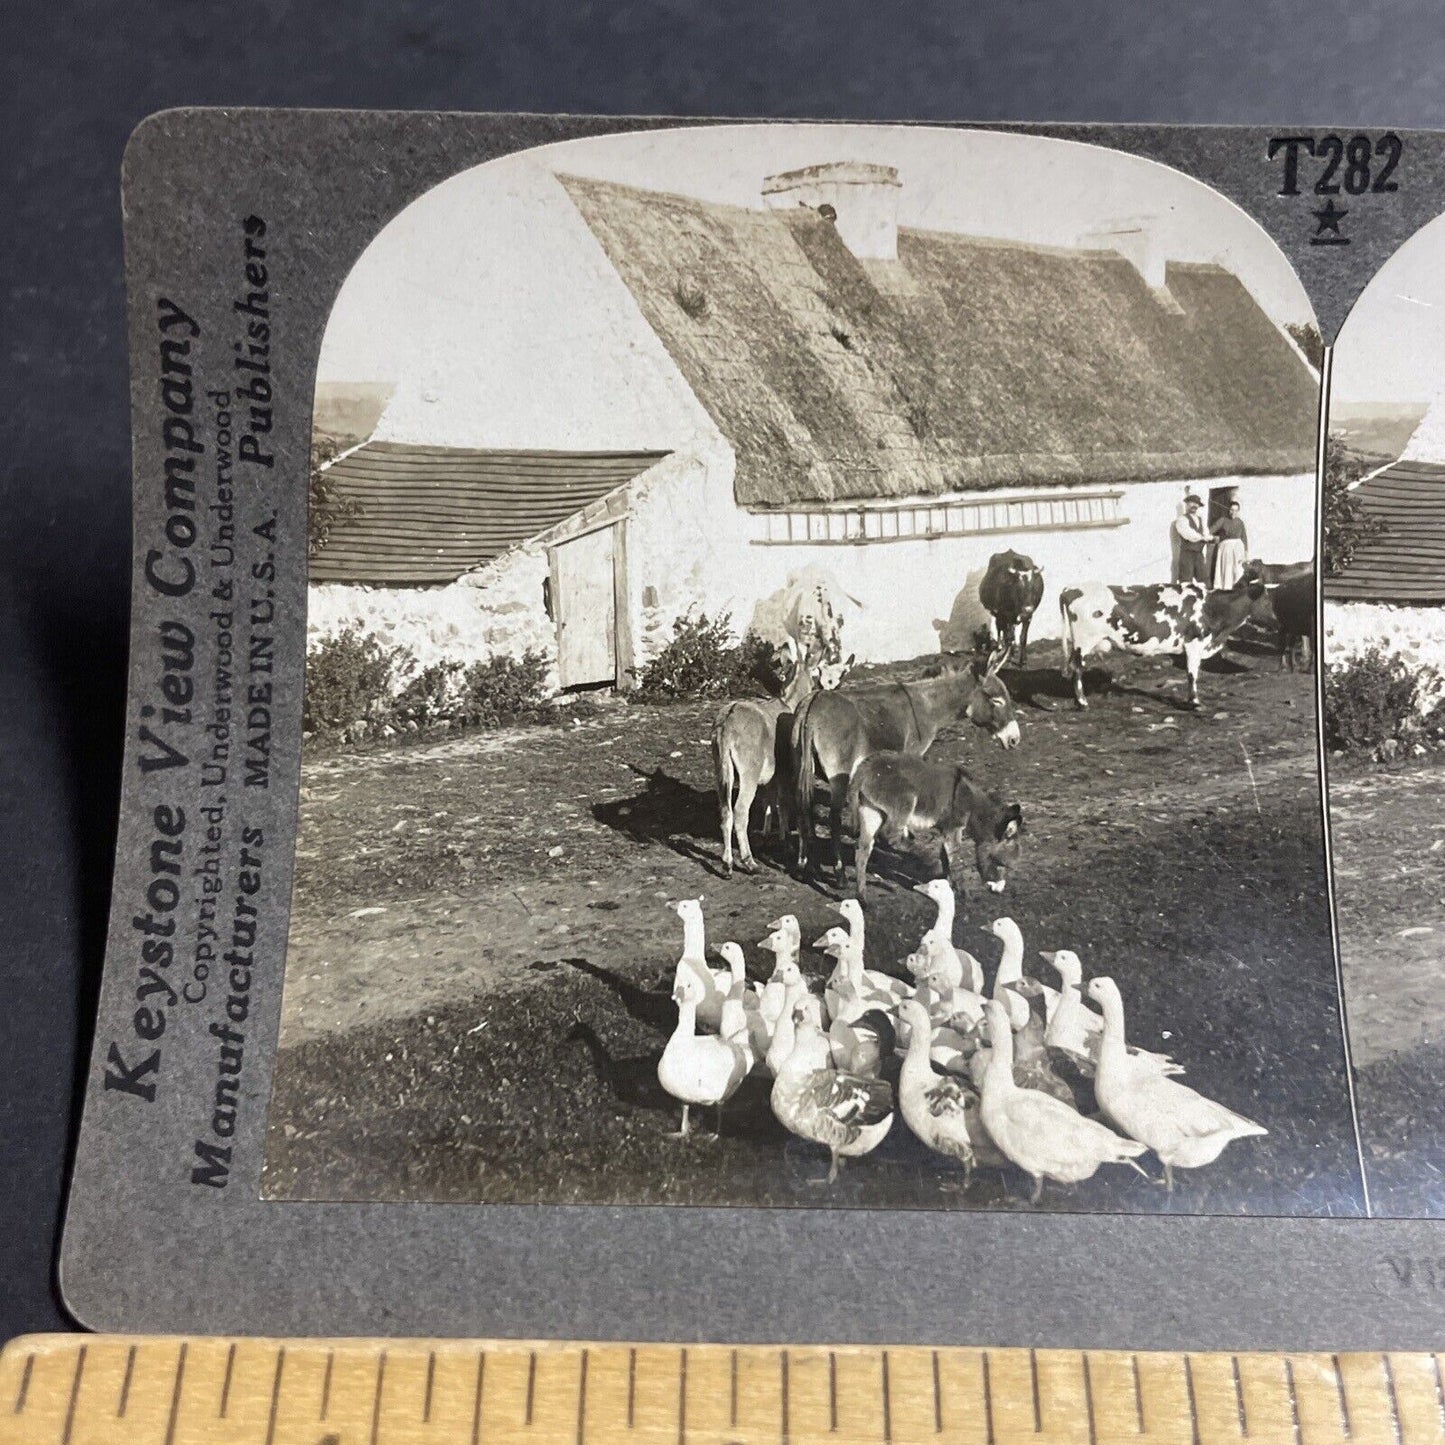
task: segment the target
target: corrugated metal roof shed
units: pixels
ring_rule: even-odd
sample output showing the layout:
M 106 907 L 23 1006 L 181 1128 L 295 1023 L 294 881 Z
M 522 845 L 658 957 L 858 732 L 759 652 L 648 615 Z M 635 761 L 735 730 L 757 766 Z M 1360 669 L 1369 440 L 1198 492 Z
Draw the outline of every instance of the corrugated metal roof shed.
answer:
M 488 451 L 424 446 L 392 441 L 372 441 L 335 461 L 326 472 L 339 497 L 359 503 L 357 515 L 334 522 L 327 543 L 309 565 L 310 581 L 405 585 L 446 583 L 556 524 L 641 474 L 667 454 L 661 452 L 597 453 Z
M 1360 484 L 1354 495 L 1364 509 L 1384 520 L 1386 529 L 1380 536 L 1366 540 L 1359 547 L 1349 567 L 1341 576 L 1325 579 L 1324 592 L 1328 600 L 1426 604 L 1445 604 L 1445 464 L 1401 460 Z

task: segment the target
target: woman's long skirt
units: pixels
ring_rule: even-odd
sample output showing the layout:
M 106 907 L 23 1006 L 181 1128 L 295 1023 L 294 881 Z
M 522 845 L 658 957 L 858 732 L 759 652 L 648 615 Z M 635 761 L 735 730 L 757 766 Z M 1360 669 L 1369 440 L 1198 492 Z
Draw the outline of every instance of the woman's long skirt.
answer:
M 1217 589 L 1232 589 L 1241 579 L 1247 560 L 1246 548 L 1242 540 L 1234 538 L 1225 538 L 1217 543 L 1213 573 L 1213 587 Z

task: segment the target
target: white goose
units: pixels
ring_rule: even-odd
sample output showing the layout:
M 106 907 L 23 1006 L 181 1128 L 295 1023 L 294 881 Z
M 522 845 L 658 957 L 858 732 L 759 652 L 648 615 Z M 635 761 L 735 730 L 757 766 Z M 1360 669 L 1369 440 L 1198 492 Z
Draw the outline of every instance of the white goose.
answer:
M 915 886 L 913 891 L 921 893 L 935 903 L 937 914 L 933 924 L 920 941 L 919 950 L 932 955 L 932 944 L 935 940 L 947 946 L 955 955 L 961 971 L 956 983 L 965 983 L 973 993 L 981 993 L 984 986 L 984 973 L 980 961 L 968 951 L 954 946 L 953 933 L 956 911 L 956 894 L 949 880 L 940 878 Z
M 719 955 L 729 964 L 729 976 L 732 981 L 727 1002 L 737 999 L 741 1005 L 750 1047 L 755 1057 L 755 1063 L 762 1060 L 770 1043 L 772 1030 L 762 1014 L 760 990 L 747 981 L 745 957 L 738 942 L 728 940 L 719 947 Z M 731 1036 L 725 1020 L 720 1023 L 719 1032 L 726 1037 Z
M 1003 952 L 997 968 L 990 998 L 1005 1005 L 1013 1030 L 1018 1031 L 1025 1027 L 1029 1019 L 1029 1009 L 1026 1001 L 1013 990 L 1012 986 L 1023 980 L 1022 962 L 1024 949 L 1021 931 L 1011 918 L 1004 917 L 996 920 L 990 925 L 990 932 L 1003 943 Z
M 864 969 L 860 943 L 846 930 L 833 926 L 811 945 L 836 958 L 837 962 L 825 988 L 824 999 L 828 1004 L 830 1017 L 840 1016 L 830 1000 L 830 991 L 845 1016 L 858 1002 L 864 1008 L 876 1006 L 891 1009 L 901 998 L 911 995 L 912 989 L 903 981 L 881 971 Z
M 1058 1002 L 1048 1022 L 1045 1041 L 1049 1047 L 1061 1049 L 1075 1057 L 1085 1072 L 1093 1072 L 1103 1035 L 1104 1019 L 1084 1003 L 1082 993 L 1082 965 L 1077 955 L 1070 950 L 1040 954 L 1059 973 L 1062 984 Z M 1129 1046 L 1129 1055 L 1140 1064 L 1155 1067 L 1163 1074 L 1176 1075 L 1184 1073 L 1183 1067 L 1168 1056 Z
M 787 983 L 782 973 L 785 963 L 797 967 L 799 948 L 784 930 L 775 929 L 757 945 L 775 955 L 775 963 L 769 979 L 760 991 L 760 1010 L 770 1030 L 774 1030 L 783 1010 Z
M 671 902 L 666 905 L 682 919 L 684 933 L 683 950 L 674 972 L 674 989 L 684 977 L 695 979 L 699 987 L 696 1002 L 698 1022 L 705 1028 L 716 1031 L 720 1025 L 722 1005 L 731 987 L 731 979 L 726 971 L 714 971 L 707 962 L 702 897 Z
M 1117 985 L 1108 977 L 1097 977 L 1090 981 L 1087 992 L 1103 1008 L 1103 1035 L 1095 1077 L 1095 1090 L 1101 1111 L 1114 1125 L 1156 1152 L 1164 1166 L 1166 1188 L 1172 1193 L 1174 1167 L 1195 1168 L 1214 1162 L 1232 1140 L 1268 1135 L 1265 1128 L 1132 1058 L 1127 1052 L 1123 1004 Z
M 986 1130 L 1003 1155 L 1033 1178 L 1034 1186 L 1029 1203 L 1038 1203 L 1045 1179 L 1069 1184 L 1090 1178 L 1103 1163 L 1131 1163 L 1145 1148 L 1133 1139 L 1125 1139 L 1051 1095 L 1018 1086 L 1013 1077 L 1013 1032 L 1005 1004 L 996 1000 L 989 1003 L 986 1014 L 990 1043 L 989 1057 L 981 1081 L 981 1118 Z
M 784 1007 L 773 1029 L 770 1043 L 765 1055 L 765 1062 L 768 1072 L 776 1076 L 796 1044 L 796 1019 L 806 1017 L 821 1025 L 821 1012 L 817 998 L 812 995 L 796 963 L 779 964 L 777 972 L 783 976 L 785 999 Z
M 941 1077 L 934 1072 L 930 1048 L 922 1041 L 928 1037 L 928 1015 L 917 999 L 904 1002 L 899 1014 L 910 1030 L 910 1043 L 905 1054 L 898 1087 L 899 1108 L 909 1129 L 930 1149 L 963 1164 L 965 1188 L 975 1162 L 977 1137 L 982 1134 L 978 1092 L 958 1077 Z
M 892 1127 L 894 1102 L 892 1087 L 885 1081 L 844 1072 L 826 1064 L 818 1066 L 820 1046 L 824 1060 L 829 1058 L 828 1041 L 811 1019 L 801 1015 L 795 1019 L 796 1045 L 777 1075 L 769 1098 L 774 1115 L 792 1134 L 827 1147 L 831 1156 L 827 1183 L 834 1182 L 844 1159 L 862 1157 L 877 1147 Z
M 658 1063 L 657 1078 L 665 1091 L 684 1105 L 680 1130 L 671 1137 L 686 1139 L 691 1133 L 689 1114 L 691 1106 L 717 1106 L 720 1126 L 722 1106 L 736 1091 L 751 1069 L 751 1053 L 734 1042 L 696 1032 L 696 1016 L 701 985 L 690 975 L 682 975 L 676 983 L 673 996 L 678 1008 L 678 1021 Z

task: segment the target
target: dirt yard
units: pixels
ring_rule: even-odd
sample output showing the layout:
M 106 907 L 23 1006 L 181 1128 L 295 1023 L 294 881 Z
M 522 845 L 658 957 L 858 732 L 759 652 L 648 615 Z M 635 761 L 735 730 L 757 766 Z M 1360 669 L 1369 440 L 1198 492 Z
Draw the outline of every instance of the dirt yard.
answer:
M 723 879 L 707 736 L 715 704 L 644 707 L 617 703 L 580 725 L 482 735 L 407 749 L 306 760 L 296 892 L 264 1190 L 279 1199 L 1001 1207 L 1026 1192 L 1023 1177 L 980 1174 L 966 1196 L 940 1188 L 956 1172 L 920 1147 L 899 1118 L 883 1148 L 824 1189 L 825 1152 L 791 1139 L 771 1117 L 764 1084 L 748 1084 L 727 1108 L 720 1141 L 677 1143 L 678 1110 L 656 1083 L 656 1063 L 675 1016 L 667 991 L 682 932 L 665 900 L 704 894 L 710 944 L 738 938 L 757 977 L 772 958 L 753 946 L 780 912 L 796 912 L 809 941 L 834 922 L 831 888 L 792 877 L 764 850 L 762 876 Z M 1311 677 L 1280 673 L 1262 650 L 1209 665 L 1198 715 L 1180 708 L 1184 673 L 1168 664 L 1112 659 L 1115 688 L 1076 713 L 1056 673 L 1057 648 L 1044 646 L 1009 683 L 1020 708 L 1023 744 L 1010 754 L 965 725 L 944 733 L 934 756 L 969 760 L 978 775 L 1025 807 L 1029 852 L 1000 899 L 967 873 L 956 938 L 991 966 L 999 950 L 986 925 L 1003 910 L 1019 921 L 1036 972 L 1036 949 L 1074 948 L 1089 973 L 1111 972 L 1124 992 L 1132 1041 L 1173 1053 L 1197 1088 L 1267 1124 L 1271 1135 L 1232 1146 L 1215 1166 L 1182 1175 L 1174 1197 L 1122 1168 L 1073 1189 L 1047 1188 L 1043 1206 L 1060 1209 L 1300 1214 L 1358 1214 L 1360 1189 L 1347 1097 L 1323 873 Z M 874 856 L 885 877 L 870 893 L 868 965 L 895 970 L 932 918 L 931 906 L 907 886 L 935 872 L 932 842 Z M 829 961 L 804 951 L 804 968 L 819 977 Z M 887 672 L 919 676 L 929 660 Z
M 1330 796 L 1341 951 L 1361 1128 L 1374 1213 L 1383 1215 L 1436 1216 L 1445 1213 L 1445 1142 L 1439 1126 L 1439 1098 L 1445 1071 L 1445 820 L 1441 805 L 1445 764 L 1435 759 L 1388 770 L 1332 768 Z

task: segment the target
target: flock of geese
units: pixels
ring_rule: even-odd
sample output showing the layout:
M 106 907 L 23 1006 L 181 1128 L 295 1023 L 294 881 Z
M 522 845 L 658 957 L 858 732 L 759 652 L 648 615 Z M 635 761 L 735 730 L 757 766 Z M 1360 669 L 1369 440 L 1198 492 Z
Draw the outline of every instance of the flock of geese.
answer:
M 1163 1165 L 1165 1186 L 1172 1192 L 1174 1169 L 1207 1166 L 1234 1140 L 1267 1134 L 1266 1129 L 1177 1081 L 1182 1068 L 1170 1058 L 1128 1045 L 1122 996 L 1112 978 L 1094 977 L 1084 987 L 1080 959 L 1067 950 L 1041 954 L 1059 978 L 1056 988 L 1024 974 L 1024 941 L 1016 922 L 1004 916 L 990 926 L 1003 951 L 988 991 L 979 959 L 952 943 L 956 898 L 947 879 L 916 886 L 935 903 L 938 916 L 904 963 L 913 982 L 864 966 L 865 915 L 852 897 L 833 904 L 848 926 L 830 928 L 811 945 L 836 961 L 820 996 L 800 969 L 801 925 L 790 913 L 774 921 L 760 946 L 776 956 L 766 984 L 748 982 L 743 948 L 729 940 L 717 950 L 727 967 L 714 969 L 707 960 L 702 899 L 670 903 L 684 924 L 683 950 L 672 981 L 679 1019 L 658 1064 L 659 1083 L 683 1108 L 678 1139 L 690 1137 L 692 1108 L 723 1107 L 752 1073 L 771 1077 L 771 1109 L 786 1130 L 830 1150 L 829 1184 L 845 1160 L 865 1156 L 882 1144 L 898 1113 L 927 1148 L 962 1165 L 963 1179 L 944 1188 L 967 1188 L 974 1167 L 1016 1166 L 1031 1177 L 1035 1204 L 1047 1180 L 1067 1185 L 1088 1179 L 1104 1164 L 1126 1164 L 1144 1174 L 1136 1159 L 1150 1149 Z

